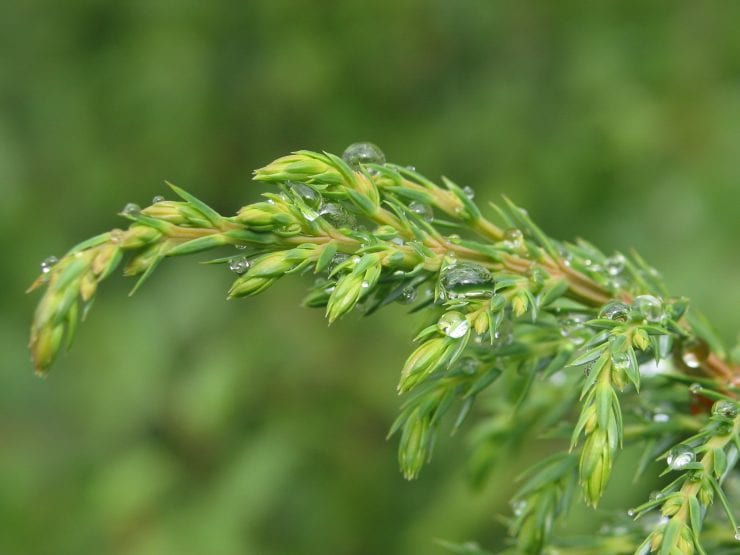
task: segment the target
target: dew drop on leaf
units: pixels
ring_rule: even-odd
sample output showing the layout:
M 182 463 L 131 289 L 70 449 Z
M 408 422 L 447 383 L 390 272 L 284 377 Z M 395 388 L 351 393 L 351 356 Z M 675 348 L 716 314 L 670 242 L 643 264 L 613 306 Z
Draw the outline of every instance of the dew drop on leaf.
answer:
M 135 203 L 127 203 L 122 210 L 122 214 L 126 216 L 134 217 L 138 216 L 141 210 L 140 206 Z
M 600 318 L 623 322 L 628 320 L 630 312 L 630 307 L 626 304 L 620 301 L 611 301 L 604 305 L 599 314 Z
M 653 323 L 660 322 L 664 316 L 663 305 L 662 301 L 658 298 L 652 295 L 642 295 L 635 297 L 632 303 L 632 309 L 637 313 L 643 316 L 646 321 Z
M 437 326 L 440 332 L 454 339 L 460 338 L 467 334 L 469 328 L 469 324 L 465 316 L 461 313 L 457 311 L 451 311 L 442 315 L 438 321 Z
M 229 269 L 236 274 L 241 275 L 245 273 L 249 268 L 251 264 L 247 257 L 242 256 L 233 258 L 229 261 Z
M 58 262 L 58 258 L 54 256 L 49 256 L 41 262 L 40 266 L 42 274 L 48 274 Z
M 681 470 L 691 463 L 695 461 L 695 453 L 691 448 L 685 445 L 678 445 L 670 450 L 667 456 L 666 461 L 669 467 L 673 470 Z
M 451 299 L 462 298 L 486 298 L 493 296 L 494 282 L 493 277 L 487 269 L 480 265 L 474 263 L 462 262 L 450 265 L 444 268 L 440 275 L 440 284 L 445 294 Z
M 346 148 L 342 156 L 343 160 L 354 170 L 359 170 L 361 165 L 370 163 L 379 164 L 385 163 L 385 156 L 378 146 L 369 142 L 359 142 L 352 144 Z
M 414 213 L 421 217 L 424 221 L 428 221 L 428 222 L 433 220 L 433 212 L 431 207 L 427 204 L 415 201 L 409 204 L 409 210 Z
M 681 353 L 681 359 L 686 366 L 690 368 L 698 368 L 707 358 L 709 354 L 709 349 L 707 343 L 699 339 L 694 339 L 684 343 Z

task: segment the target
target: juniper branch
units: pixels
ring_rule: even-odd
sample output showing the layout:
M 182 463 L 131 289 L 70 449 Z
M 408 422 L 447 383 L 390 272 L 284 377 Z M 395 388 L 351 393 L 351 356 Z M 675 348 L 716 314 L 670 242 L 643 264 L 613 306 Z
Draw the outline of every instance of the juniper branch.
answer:
M 417 335 L 418 346 L 403 365 L 398 390 L 409 396 L 391 432 L 401 432 L 399 459 L 404 475 L 414 478 L 431 455 L 440 420 L 455 404 L 461 404 L 456 429 L 480 397 L 507 398 L 514 411 L 527 404 L 532 389 L 563 389 L 553 377 L 566 373 L 581 390 L 580 401 L 568 395 L 557 412 L 564 417 L 580 412 L 571 435 L 571 452 L 560 454 L 517 494 L 531 509 L 520 514 L 510 527 L 522 553 L 538 553 L 550 543 L 552 524 L 568 512 L 571 479 L 577 475 L 585 502 L 595 507 L 605 491 L 617 453 L 625 440 L 649 441 L 654 431 L 649 426 L 623 422 L 623 401 L 632 402 L 641 387 L 641 366 L 650 358 L 669 361 L 678 373 L 670 384 L 699 380 L 707 386 L 700 394 L 724 395 L 724 402 L 732 403 L 740 381 L 740 368 L 726 361 L 725 351 L 704 320 L 683 298 L 669 297 L 658 273 L 636 254 L 607 256 L 586 241 L 564 242 L 548 237 L 521 208 L 504 198 L 500 206 L 492 206 L 498 225 L 485 217 L 468 190 L 443 177 L 441 186 L 408 168 L 387 163 L 374 145 L 357 144 L 340 156 L 301 150 L 255 171 L 255 180 L 276 185 L 279 192 L 263 194 L 266 200 L 244 206 L 232 217 L 223 216 L 182 189 L 171 186 L 180 201 L 160 200 L 143 209 L 129 204 L 122 214 L 131 224 L 97 236 L 74 247 L 53 265 L 47 264 L 31 289 L 46 286 L 31 327 L 30 351 L 37 373 L 45 374 L 64 345 L 70 345 L 78 320 L 86 315 L 100 283 L 129 255 L 124 274 L 139 277 L 135 291 L 164 258 L 230 247 L 239 249 L 210 262 L 226 264 L 237 274 L 228 298 L 257 295 L 285 275 L 312 272 L 318 277 L 305 300 L 307 306 L 324 308 L 331 323 L 359 306 L 368 314 L 394 301 L 412 304 L 426 315 L 427 325 Z M 700 519 L 692 507 L 703 490 L 722 493 L 717 468 L 734 465 L 726 450 L 737 443 L 737 427 L 720 436 L 701 435 L 706 453 L 699 464 L 712 489 L 684 484 L 671 498 L 682 500 L 667 526 L 655 528 L 648 545 L 667 553 L 690 544 L 701 550 L 698 535 L 707 502 L 699 501 Z M 570 370 L 575 367 L 585 367 L 583 376 Z M 490 387 L 504 375 L 504 383 Z

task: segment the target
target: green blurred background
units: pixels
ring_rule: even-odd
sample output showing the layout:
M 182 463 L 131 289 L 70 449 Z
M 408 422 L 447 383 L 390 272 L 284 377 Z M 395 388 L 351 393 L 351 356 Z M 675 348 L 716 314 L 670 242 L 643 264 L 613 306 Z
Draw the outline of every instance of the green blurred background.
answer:
M 0 6 L 0 247 L 2 254 L 0 412 L 0 554 L 441 554 L 434 537 L 498 545 L 502 531 L 494 516 L 506 512 L 513 474 L 540 451 L 534 448 L 499 468 L 482 490 L 471 490 L 465 479 L 465 437 L 441 438 L 435 460 L 415 483 L 404 482 L 396 470 L 395 440 L 384 440 L 399 405 L 394 386 L 416 322 L 397 306 L 369 319 L 349 317 L 328 329 L 319 312 L 300 309 L 301 279 L 286 280 L 260 299 L 225 303 L 229 272 L 180 259 L 165 264 L 132 301 L 125 296 L 132 283 L 118 277 L 106 284 L 70 355 L 63 357 L 45 382 L 33 377 L 24 345 L 37 294 L 23 295 L 43 259 L 94 233 L 123 223 L 115 214 L 126 202 L 148 203 L 171 179 L 227 214 L 257 197 L 262 187 L 250 182 L 251 169 L 298 148 L 340 152 L 350 142 L 369 139 L 381 145 L 390 160 L 475 187 L 482 203 L 507 193 L 556 237 L 586 236 L 609 252 L 634 246 L 666 275 L 672 290 L 693 297 L 730 343 L 736 339 L 740 298 L 738 148 L 740 136 L 740 3 L 578 3 L 460 1 L 282 2 L 30 0 Z

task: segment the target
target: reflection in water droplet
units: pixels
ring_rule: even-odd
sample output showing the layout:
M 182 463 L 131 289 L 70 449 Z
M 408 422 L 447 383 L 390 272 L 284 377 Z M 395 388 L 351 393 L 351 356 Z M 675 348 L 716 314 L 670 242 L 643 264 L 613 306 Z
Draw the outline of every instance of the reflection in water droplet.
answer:
M 714 403 L 712 410 L 712 414 L 716 416 L 733 420 L 737 417 L 738 413 L 738 406 L 735 402 L 727 400 L 719 400 Z
M 669 451 L 666 461 L 669 467 L 673 470 L 680 470 L 684 468 L 695 460 L 695 453 L 691 448 L 685 445 L 678 445 Z
M 641 295 L 634 298 L 632 305 L 632 310 L 641 315 L 649 322 L 653 323 L 660 322 L 664 316 L 663 305 L 662 301 L 653 295 Z
M 431 207 L 427 204 L 419 202 L 414 201 L 409 204 L 409 210 L 414 213 L 421 217 L 424 221 L 433 221 L 433 211 Z
M 55 256 L 49 256 L 41 262 L 40 267 L 43 274 L 49 273 L 58 262 L 58 258 Z
M 701 393 L 702 387 L 703 386 L 699 383 L 694 382 L 696 383 L 692 383 L 689 387 L 689 390 L 692 394 L 697 395 Z
M 378 146 L 369 142 L 360 142 L 352 144 L 346 148 L 342 156 L 343 160 L 354 170 L 359 170 L 361 164 L 367 164 L 371 163 L 378 164 L 385 164 L 385 156 Z
M 626 261 L 625 257 L 621 254 L 617 253 L 611 257 L 607 258 L 604 263 L 605 268 L 607 272 L 610 276 L 617 276 L 623 271 Z
M 127 203 L 122 210 L 122 214 L 126 216 L 134 217 L 138 216 L 141 210 L 140 206 L 135 203 Z
M 417 290 L 412 286 L 407 286 L 401 291 L 400 296 L 396 299 L 398 303 L 403 304 L 410 304 L 414 302 L 416 298 L 417 294 Z
M 247 257 L 242 256 L 240 257 L 232 258 L 229 262 L 229 269 L 235 273 L 239 275 L 243 274 L 250 268 L 251 264 Z
M 319 211 L 319 215 L 323 217 L 331 226 L 338 228 L 354 228 L 356 224 L 356 218 L 340 204 L 336 203 L 326 203 Z
M 162 202 L 163 202 L 166 200 L 164 196 L 159 195 L 152 197 L 152 204 L 156 204 Z
M 628 320 L 630 312 L 630 307 L 621 301 L 611 301 L 604 305 L 599 314 L 600 318 L 623 322 Z
M 446 296 L 452 299 L 463 298 L 485 298 L 493 296 L 494 282 L 493 277 L 487 269 L 480 265 L 474 263 L 464 262 L 448 265 L 440 272 L 440 284 Z
M 447 336 L 455 339 L 460 338 L 467 334 L 469 328 L 469 324 L 466 318 L 462 313 L 455 311 L 450 311 L 441 316 L 437 324 L 438 329 Z
M 697 368 L 708 358 L 709 350 L 707 343 L 700 339 L 697 338 L 687 341 L 683 344 L 681 357 L 684 364 L 690 368 Z

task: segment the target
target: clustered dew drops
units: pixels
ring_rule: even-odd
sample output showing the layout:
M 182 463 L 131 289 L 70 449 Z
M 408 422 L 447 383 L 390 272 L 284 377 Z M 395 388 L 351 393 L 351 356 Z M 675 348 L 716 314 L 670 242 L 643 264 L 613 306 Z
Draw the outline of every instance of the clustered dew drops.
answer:
M 41 262 L 40 266 L 42 274 L 48 274 L 58 262 L 58 258 L 55 256 L 49 256 Z
M 141 209 L 139 205 L 135 203 L 127 203 L 124 207 L 122 211 L 123 215 L 131 217 L 135 217 L 139 215 Z
M 685 445 L 678 445 L 670 450 L 667 456 L 666 461 L 669 467 L 673 470 L 681 470 L 690 464 L 695 461 L 695 452 L 689 447 Z
M 352 144 L 346 148 L 342 155 L 343 160 L 354 170 L 359 170 L 362 164 L 385 164 L 385 155 L 377 145 L 369 142 L 360 142 Z
M 236 274 L 241 275 L 245 273 L 249 268 L 251 264 L 248 258 L 243 256 L 232 258 L 229 262 L 229 269 Z
M 623 322 L 628 320 L 630 313 L 630 307 L 626 304 L 620 301 L 611 301 L 604 305 L 599 314 L 600 318 Z
M 439 331 L 451 338 L 456 339 L 460 338 L 467 334 L 469 328 L 469 324 L 465 316 L 461 313 L 457 311 L 451 311 L 442 315 L 438 321 L 437 326 Z
M 449 265 L 442 269 L 440 276 L 440 283 L 443 294 L 451 299 L 470 298 L 487 298 L 493 296 L 494 284 L 494 280 L 492 274 L 485 268 L 478 264 L 467 262 L 461 262 Z

